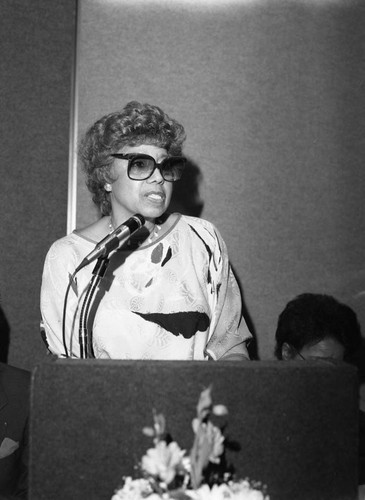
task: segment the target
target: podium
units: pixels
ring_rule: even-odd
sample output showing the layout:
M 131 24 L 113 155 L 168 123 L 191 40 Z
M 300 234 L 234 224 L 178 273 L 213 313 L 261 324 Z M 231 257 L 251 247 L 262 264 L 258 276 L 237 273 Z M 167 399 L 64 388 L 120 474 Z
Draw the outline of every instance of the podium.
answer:
M 141 432 L 144 427 L 151 426 L 153 409 L 165 415 L 169 432 L 180 447 L 189 451 L 193 441 L 192 420 L 195 416 L 197 401 L 202 390 L 211 384 L 213 403 L 226 405 L 229 412 L 225 434 L 235 445 L 226 457 L 234 466 L 238 477 L 259 481 L 265 484 L 271 500 L 353 500 L 357 498 L 358 429 L 357 371 L 346 363 L 289 361 L 215 362 L 86 360 L 56 360 L 39 365 L 33 370 L 32 385 L 30 435 L 30 500 L 109 500 L 126 475 L 139 476 L 134 469 L 153 442 Z

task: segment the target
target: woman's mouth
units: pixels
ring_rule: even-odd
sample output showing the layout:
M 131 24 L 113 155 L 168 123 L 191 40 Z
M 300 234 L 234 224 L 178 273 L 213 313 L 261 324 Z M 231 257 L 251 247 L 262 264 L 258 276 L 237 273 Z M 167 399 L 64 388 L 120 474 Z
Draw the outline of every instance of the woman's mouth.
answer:
M 165 201 L 166 196 L 164 192 L 160 191 L 150 191 L 145 194 L 145 196 L 149 201 L 160 203 Z

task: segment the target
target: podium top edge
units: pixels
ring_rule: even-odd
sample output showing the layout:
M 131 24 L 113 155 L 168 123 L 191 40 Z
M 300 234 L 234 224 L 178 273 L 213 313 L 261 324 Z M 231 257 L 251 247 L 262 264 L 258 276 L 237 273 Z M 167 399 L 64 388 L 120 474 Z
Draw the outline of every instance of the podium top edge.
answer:
M 52 368 L 58 369 L 65 366 L 69 369 L 84 367 L 89 369 L 94 368 L 98 368 L 103 369 L 119 367 L 160 367 L 176 370 L 187 368 L 194 366 L 200 369 L 205 366 L 210 369 L 221 370 L 229 369 L 232 370 L 272 370 L 289 371 L 294 369 L 303 371 L 316 369 L 321 371 L 324 370 L 340 370 L 351 373 L 357 373 L 357 367 L 343 361 L 329 360 L 292 360 L 288 361 L 274 360 L 227 361 L 181 360 L 129 360 L 107 359 L 86 359 L 54 358 L 37 364 L 34 368 L 35 371 Z

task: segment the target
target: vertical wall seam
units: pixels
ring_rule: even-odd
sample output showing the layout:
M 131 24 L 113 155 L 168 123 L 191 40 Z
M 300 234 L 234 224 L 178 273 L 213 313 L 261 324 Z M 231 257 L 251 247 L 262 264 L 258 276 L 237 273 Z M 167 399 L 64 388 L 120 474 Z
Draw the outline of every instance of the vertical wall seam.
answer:
M 69 161 L 68 184 L 67 211 L 67 234 L 73 231 L 76 226 L 77 183 L 77 133 L 78 111 L 78 55 L 78 45 L 79 23 L 80 18 L 79 11 L 80 5 L 78 0 L 75 0 L 75 19 L 74 44 L 72 68 L 71 95 L 70 124 L 69 145 Z

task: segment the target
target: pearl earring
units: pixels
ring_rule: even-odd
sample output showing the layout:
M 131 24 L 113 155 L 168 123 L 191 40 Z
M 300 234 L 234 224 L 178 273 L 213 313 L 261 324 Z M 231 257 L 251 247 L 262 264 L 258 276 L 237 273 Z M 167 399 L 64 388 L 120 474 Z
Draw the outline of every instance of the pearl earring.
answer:
M 105 189 L 107 192 L 111 192 L 112 188 L 110 184 L 105 184 Z

